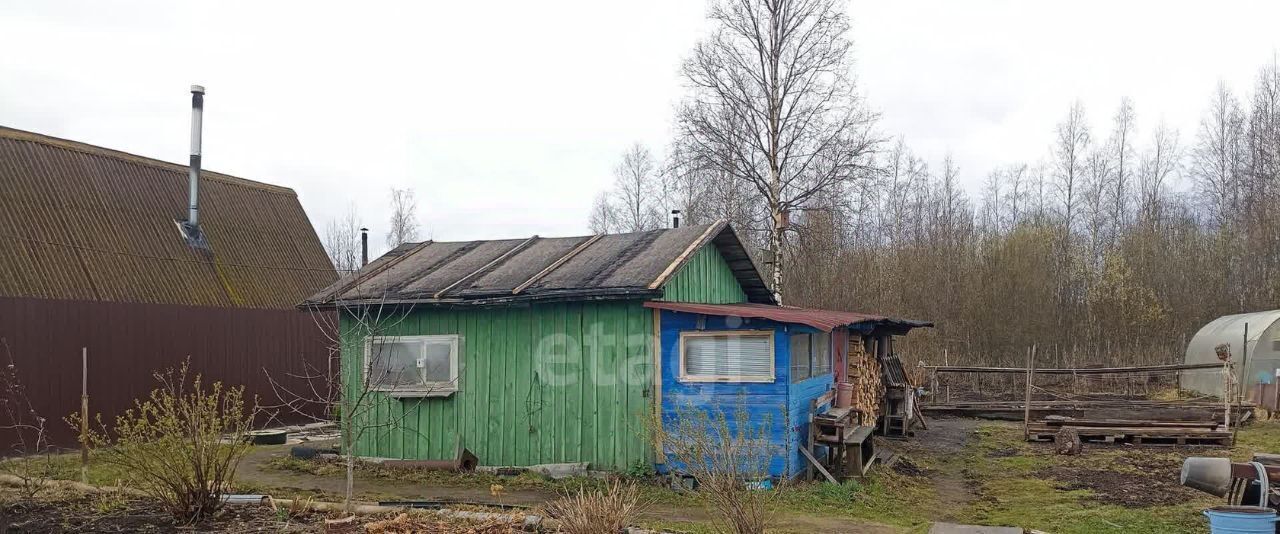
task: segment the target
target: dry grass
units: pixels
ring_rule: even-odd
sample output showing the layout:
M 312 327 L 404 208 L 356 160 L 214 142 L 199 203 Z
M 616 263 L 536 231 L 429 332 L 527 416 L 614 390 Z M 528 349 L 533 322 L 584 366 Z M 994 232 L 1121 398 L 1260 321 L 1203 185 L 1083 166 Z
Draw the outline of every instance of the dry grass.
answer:
M 605 489 L 588 491 L 582 488 L 575 494 L 567 495 L 546 505 L 547 511 L 561 522 L 561 530 L 568 534 L 598 534 L 619 532 L 629 525 L 634 523 L 647 506 L 647 502 L 640 501 L 638 488 L 633 484 L 624 485 L 619 481 L 615 481 Z
M 401 513 L 393 518 L 375 521 L 365 524 L 363 531 L 369 534 L 403 534 L 407 533 L 424 534 L 513 534 L 517 531 L 512 521 L 497 519 L 482 521 L 448 520 L 428 514 L 419 514 Z
M 716 518 L 717 526 L 737 534 L 762 534 L 778 513 L 773 505 L 783 493 L 784 484 L 779 483 L 771 490 L 758 489 L 758 484 L 769 479 L 769 465 L 773 458 L 785 452 L 771 442 L 768 433 L 770 421 L 753 419 L 747 410 L 744 398 L 739 398 L 735 408 L 731 413 L 722 407 L 703 408 L 690 405 L 677 410 L 677 416 L 665 426 L 654 424 L 655 435 L 673 461 L 671 465 L 697 479 L 697 493 L 703 497 Z

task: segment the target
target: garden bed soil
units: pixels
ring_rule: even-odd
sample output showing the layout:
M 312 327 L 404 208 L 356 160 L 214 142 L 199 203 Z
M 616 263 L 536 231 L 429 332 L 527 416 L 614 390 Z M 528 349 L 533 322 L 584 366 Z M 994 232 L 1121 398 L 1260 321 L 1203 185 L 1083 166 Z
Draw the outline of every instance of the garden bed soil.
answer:
M 1093 492 L 1088 499 L 1105 504 L 1113 504 L 1126 507 L 1145 507 L 1175 505 L 1203 498 L 1205 494 L 1180 484 L 1181 457 L 1167 454 L 1167 449 L 1157 452 L 1147 448 L 1135 448 L 1115 457 L 1106 465 L 1096 468 L 1088 466 L 1089 458 L 1087 453 L 1069 465 L 1058 465 L 1041 471 L 1039 475 L 1057 481 L 1059 490 L 1089 490 Z M 1205 450 L 1187 451 L 1187 456 L 1206 454 Z

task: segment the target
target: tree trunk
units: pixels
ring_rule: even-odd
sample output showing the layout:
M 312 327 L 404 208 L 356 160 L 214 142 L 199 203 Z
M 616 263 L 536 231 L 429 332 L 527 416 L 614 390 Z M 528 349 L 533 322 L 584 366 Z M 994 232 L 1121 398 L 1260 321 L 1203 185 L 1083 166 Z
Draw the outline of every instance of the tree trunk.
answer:
M 344 506 L 345 513 L 352 514 L 353 504 L 354 468 L 355 458 L 353 445 L 350 431 L 344 433 L 344 439 L 346 471 Z
M 771 273 L 771 280 L 773 296 L 778 306 L 783 303 L 782 287 L 783 275 L 783 251 L 782 243 L 785 226 L 783 211 L 775 205 L 772 209 L 772 230 L 770 234 L 770 251 L 772 256 Z

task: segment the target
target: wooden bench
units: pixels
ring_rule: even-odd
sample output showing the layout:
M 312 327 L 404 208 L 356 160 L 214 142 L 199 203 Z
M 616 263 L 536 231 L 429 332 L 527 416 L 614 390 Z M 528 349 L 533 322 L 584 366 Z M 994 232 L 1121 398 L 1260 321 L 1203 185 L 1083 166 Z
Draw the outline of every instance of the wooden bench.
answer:
M 811 404 L 809 433 L 804 456 L 813 464 L 817 464 L 816 447 L 820 445 L 826 448 L 826 465 L 836 468 L 834 476 L 821 466 L 810 465 L 806 470 L 807 479 L 813 479 L 815 466 L 830 481 L 837 482 L 851 476 L 864 477 L 875 459 L 874 442 L 872 438 L 874 427 L 859 425 L 857 419 L 858 413 L 851 408 L 832 408 L 822 414 L 816 412 L 820 399 L 815 399 Z

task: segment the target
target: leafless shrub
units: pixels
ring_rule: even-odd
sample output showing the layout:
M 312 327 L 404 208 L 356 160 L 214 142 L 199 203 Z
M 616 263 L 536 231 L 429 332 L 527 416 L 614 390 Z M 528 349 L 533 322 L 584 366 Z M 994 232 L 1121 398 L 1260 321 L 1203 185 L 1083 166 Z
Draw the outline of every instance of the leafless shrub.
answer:
M 153 374 L 160 384 L 145 400 L 135 400 L 135 406 L 116 418 L 114 426 L 109 432 L 99 421 L 100 431 L 91 431 L 90 442 L 101 450 L 101 458 L 105 463 L 118 466 L 130 474 L 136 487 L 157 501 L 176 518 L 185 521 L 196 521 L 210 516 L 221 507 L 224 496 L 234 479 L 236 469 L 251 447 L 246 435 L 251 428 L 255 408 L 246 405 L 242 387 L 225 387 L 218 381 L 205 389 L 198 374 L 190 378 L 188 363 L 179 368 Z M 72 416 L 72 422 L 78 424 L 78 416 Z
M 11 435 L 14 440 L 11 450 L 13 457 L 0 462 L 0 472 L 17 477 L 20 481 L 19 489 L 22 496 L 28 500 L 33 499 L 48 486 L 47 482 L 54 477 L 56 470 L 52 455 L 53 451 L 48 439 L 47 420 L 37 413 L 26 394 L 26 390 L 17 373 L 17 368 L 6 340 L 0 338 L 0 348 L 4 349 L 7 361 L 0 371 L 0 417 L 4 418 L 0 423 L 0 430 Z
M 697 490 L 705 499 L 717 518 L 729 531 L 741 534 L 761 534 L 773 518 L 771 503 L 779 497 L 783 488 L 781 483 L 772 490 L 759 489 L 759 484 L 769 478 L 769 465 L 774 457 L 783 453 L 782 448 L 769 442 L 770 421 L 754 419 L 747 411 L 744 400 L 740 399 L 731 416 L 723 409 L 708 409 L 691 405 L 678 410 L 674 419 L 655 426 L 655 435 L 674 467 L 691 475 L 697 480 Z
M 605 489 L 588 491 L 584 488 L 579 490 L 577 494 L 567 495 L 545 505 L 550 515 L 560 520 L 562 531 L 568 534 L 599 534 L 620 532 L 635 521 L 648 504 L 640 499 L 639 492 L 634 484 L 623 484 L 616 480 Z
M 367 434 L 394 431 L 411 433 L 424 438 L 414 425 L 406 424 L 406 418 L 417 412 L 403 409 L 397 417 L 385 416 L 397 401 L 393 395 L 411 390 L 424 399 L 439 389 L 456 387 L 455 378 L 446 383 L 414 388 L 398 382 L 402 369 L 397 369 L 390 350 L 375 348 L 367 343 L 382 338 L 390 338 L 410 316 L 410 307 L 400 307 L 380 302 L 358 306 L 349 306 L 342 302 L 334 302 L 339 313 L 313 309 L 311 316 L 329 343 L 329 354 L 323 367 L 304 359 L 302 372 L 276 376 L 265 372 L 278 404 L 264 406 L 265 411 L 284 413 L 318 422 L 336 421 L 341 432 L 341 449 L 346 469 L 344 504 L 349 513 L 352 508 L 358 445 Z M 366 352 L 362 362 L 357 361 L 361 352 Z

